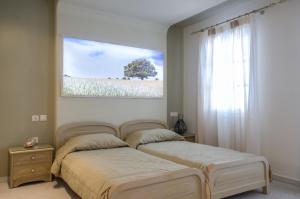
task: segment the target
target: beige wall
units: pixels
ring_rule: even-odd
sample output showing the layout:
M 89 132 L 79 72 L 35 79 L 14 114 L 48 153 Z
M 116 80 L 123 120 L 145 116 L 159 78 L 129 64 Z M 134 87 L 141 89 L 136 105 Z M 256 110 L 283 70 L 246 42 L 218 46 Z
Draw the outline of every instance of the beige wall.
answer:
M 183 31 L 182 27 L 174 25 L 176 26 L 172 26 L 168 29 L 167 38 L 167 53 L 168 57 L 167 61 L 168 73 L 167 72 L 168 79 L 167 86 L 168 84 L 167 91 L 168 94 L 167 109 L 168 122 L 170 126 L 175 123 L 176 118 L 172 120 L 170 116 L 170 112 L 177 112 L 182 113 L 183 109 L 182 110 L 183 92 L 182 88 L 183 86 L 182 78 L 183 70 L 183 57 L 182 59 L 183 51 Z
M 0 176 L 7 176 L 7 166 L 8 162 L 7 149 L 11 146 L 23 144 L 25 139 L 32 136 L 38 136 L 41 143 L 52 143 L 53 123 L 54 84 L 54 61 L 53 57 L 54 33 L 54 6 L 53 1 L 49 0 L 1 0 L 0 5 L 0 124 L 1 128 L 0 133 Z M 48 114 L 49 122 L 41 122 L 35 123 L 31 122 L 31 114 Z

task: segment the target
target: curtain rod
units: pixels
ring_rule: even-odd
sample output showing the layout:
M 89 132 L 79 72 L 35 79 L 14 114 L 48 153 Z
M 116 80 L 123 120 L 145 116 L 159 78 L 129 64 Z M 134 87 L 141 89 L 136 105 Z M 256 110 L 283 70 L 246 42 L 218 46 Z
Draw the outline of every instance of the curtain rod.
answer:
M 242 17 L 247 16 L 253 14 L 259 13 L 264 14 L 265 10 L 267 9 L 283 3 L 287 1 L 288 0 L 280 0 L 280 1 L 272 3 L 268 5 L 258 9 L 254 10 L 251 11 L 244 14 L 238 16 L 221 22 L 211 26 L 206 27 L 202 29 L 191 33 L 191 35 L 197 34 L 197 33 L 206 31 L 207 30 L 220 25 L 233 21 Z

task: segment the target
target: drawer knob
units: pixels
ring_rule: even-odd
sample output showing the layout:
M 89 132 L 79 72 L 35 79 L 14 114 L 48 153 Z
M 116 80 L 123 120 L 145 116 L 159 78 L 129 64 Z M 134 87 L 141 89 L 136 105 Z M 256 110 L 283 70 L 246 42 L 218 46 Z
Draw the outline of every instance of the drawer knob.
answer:
M 35 169 L 32 169 L 31 172 L 34 173 L 35 171 Z
M 34 160 L 37 158 L 34 156 L 32 156 L 31 159 Z

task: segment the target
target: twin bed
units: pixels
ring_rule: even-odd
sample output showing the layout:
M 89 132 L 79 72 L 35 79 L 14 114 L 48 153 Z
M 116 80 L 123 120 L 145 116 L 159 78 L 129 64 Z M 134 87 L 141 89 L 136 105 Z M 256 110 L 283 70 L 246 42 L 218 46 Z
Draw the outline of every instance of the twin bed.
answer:
M 204 176 L 200 171 L 146 154 L 131 148 L 125 143 L 118 139 L 118 130 L 113 125 L 105 123 L 78 123 L 62 126 L 56 133 L 56 147 L 57 149 L 56 158 L 51 169 L 52 173 L 61 178 L 69 185 L 74 192 L 84 199 L 181 199 L 204 199 Z
M 171 140 L 155 142 L 151 141 L 140 143 L 134 143 L 136 144 L 135 148 L 146 153 L 187 166 L 192 168 L 196 168 L 200 170 L 204 173 L 206 180 L 206 198 L 218 199 L 259 188 L 263 188 L 263 193 L 267 194 L 269 190 L 269 165 L 267 161 L 264 157 L 235 151 L 227 149 L 183 141 Z M 136 132 L 144 133 L 156 131 L 160 131 L 160 129 L 169 129 L 166 123 L 160 121 L 150 120 L 138 120 L 124 123 L 119 128 L 122 139 L 126 140 L 132 134 Z M 152 129 L 152 131 L 148 131 L 146 130 Z
M 129 148 L 126 142 L 115 140 L 116 136 L 126 141 L 138 131 L 142 135 L 149 135 L 154 132 L 158 132 L 159 138 L 163 137 L 159 132 L 169 128 L 164 122 L 152 120 L 138 120 L 124 123 L 117 130 L 112 124 L 102 123 L 81 123 L 66 125 L 60 128 L 56 134 L 57 157 L 52 167 L 52 172 L 63 179 L 78 195 L 84 199 L 162 199 L 200 199 L 205 198 L 219 199 L 239 193 L 263 187 L 264 194 L 268 192 L 269 186 L 269 170 L 268 162 L 262 157 L 210 146 L 197 144 L 175 139 L 165 139 L 158 142 L 151 139 L 147 142 L 137 142 L 135 148 Z

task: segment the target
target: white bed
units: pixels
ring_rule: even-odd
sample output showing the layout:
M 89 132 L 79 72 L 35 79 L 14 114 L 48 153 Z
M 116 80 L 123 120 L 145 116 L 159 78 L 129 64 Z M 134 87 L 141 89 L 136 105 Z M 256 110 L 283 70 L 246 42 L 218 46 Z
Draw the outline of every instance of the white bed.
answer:
M 197 170 L 193 169 L 143 153 L 129 147 L 83 151 L 76 151 L 69 154 L 62 160 L 60 176 L 71 188 L 75 192 L 81 197 L 85 199 L 90 199 L 94 198 L 99 199 L 171 199 L 200 199 L 204 198 L 204 189 L 205 179 L 203 174 Z M 118 130 L 113 125 L 100 122 L 95 123 L 81 123 L 69 124 L 62 127 L 56 132 L 55 138 L 56 148 L 60 148 L 71 138 L 78 136 L 91 134 L 92 135 L 104 133 L 118 136 Z M 97 193 L 103 185 L 107 186 L 107 193 L 104 195 Z M 119 175 L 111 172 L 114 171 Z
M 206 181 L 208 186 L 206 190 L 207 194 L 207 198 L 217 199 L 226 197 L 262 187 L 263 193 L 267 194 L 269 190 L 269 165 L 267 161 L 264 157 L 241 153 L 226 149 L 182 141 L 166 141 L 164 142 L 160 142 L 144 144 L 137 147 L 137 149 L 146 153 L 160 157 L 184 165 L 202 170 L 206 177 Z M 119 128 L 120 133 L 123 140 L 131 133 L 143 130 L 156 129 L 168 129 L 167 124 L 163 122 L 154 120 L 137 120 L 124 123 Z M 224 158 L 223 154 L 226 154 L 228 158 Z

